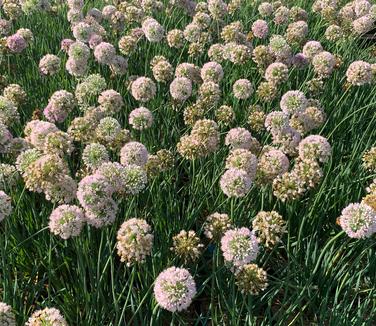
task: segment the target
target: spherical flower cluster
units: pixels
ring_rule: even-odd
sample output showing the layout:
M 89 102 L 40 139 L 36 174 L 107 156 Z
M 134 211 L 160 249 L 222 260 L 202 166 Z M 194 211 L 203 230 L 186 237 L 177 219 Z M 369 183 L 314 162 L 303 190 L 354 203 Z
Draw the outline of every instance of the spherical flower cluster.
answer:
M 266 116 L 264 124 L 265 124 L 265 128 L 273 135 L 283 133 L 290 127 L 289 124 L 289 116 L 287 113 L 279 111 L 272 111 Z
M 43 112 L 48 121 L 55 123 L 56 122 L 62 122 L 66 119 L 68 115 L 73 109 L 76 103 L 75 99 L 73 94 L 64 90 L 60 90 L 55 92 L 51 97 L 46 107 Z
M 261 155 L 259 159 L 258 170 L 258 176 L 261 182 L 270 182 L 274 180 L 278 176 L 288 171 L 289 167 L 289 161 L 287 157 L 281 150 L 275 149 L 271 149 L 266 151 Z
M 173 66 L 169 63 L 165 57 L 161 56 L 157 56 L 153 58 L 151 62 L 151 66 L 154 78 L 159 82 L 166 83 L 172 80 L 174 71 L 173 70 Z
M 178 77 L 174 79 L 170 85 L 170 93 L 174 100 L 180 101 L 181 102 L 185 101 L 191 96 L 192 92 L 192 84 L 191 80 L 185 77 Z
M 12 211 L 11 198 L 4 192 L 0 190 L 0 222 L 11 215 Z
M 163 39 L 164 35 L 164 28 L 155 19 L 151 18 L 147 18 L 142 24 L 142 29 L 148 41 L 153 42 L 159 42 Z
M 129 123 L 134 129 L 138 130 L 142 130 L 150 128 L 152 125 L 154 120 L 152 112 L 148 109 L 144 107 L 139 107 L 141 108 L 134 109 L 129 115 Z
M 363 203 L 353 203 L 344 208 L 339 219 L 339 223 L 341 227 L 346 233 L 349 237 L 358 239 L 362 239 L 370 237 L 376 232 L 376 212 L 369 206 Z
M 328 161 L 331 155 L 331 147 L 327 139 L 319 135 L 310 135 L 305 138 L 300 142 L 299 147 L 299 155 L 301 159 L 305 160 L 310 159 L 317 160 L 320 162 L 324 163 Z
M 50 216 L 49 228 L 52 233 L 59 236 L 64 239 L 67 239 L 71 237 L 78 236 L 82 229 L 85 222 L 85 219 L 83 210 L 77 206 L 73 205 L 62 205 L 54 209 Z
M 258 163 L 257 157 L 248 150 L 239 148 L 240 149 L 235 149 L 231 151 L 229 155 L 226 159 L 226 169 L 238 169 L 246 171 L 251 179 L 253 180 L 255 178 L 257 167 L 257 161 Z
M 26 326 L 39 326 L 43 325 L 60 326 L 68 326 L 67 322 L 61 314 L 59 310 L 54 308 L 46 308 L 42 310 L 38 310 L 32 314 L 32 315 L 28 320 L 25 325 Z
M 201 77 L 204 82 L 208 82 L 210 81 L 215 83 L 219 83 L 223 78 L 224 74 L 222 66 L 216 62 L 209 62 L 204 64 L 201 70 Z
M 220 186 L 222 190 L 227 197 L 238 197 L 236 198 L 244 197 L 249 191 L 252 185 L 252 179 L 245 170 L 234 168 L 230 168 L 223 174 L 220 180 Z
M 136 263 L 140 263 L 144 262 L 147 256 L 151 255 L 153 243 L 154 236 L 151 232 L 151 227 L 146 221 L 142 219 L 133 218 L 124 222 L 121 226 L 117 233 L 117 242 L 116 244 L 117 252 L 120 257 L 121 261 L 126 263 L 128 267 Z
M 57 56 L 52 54 L 48 54 L 44 56 L 40 59 L 39 66 L 39 71 L 40 71 L 42 75 L 53 75 L 57 73 L 59 71 L 61 63 L 61 59 Z
M 280 103 L 281 110 L 287 114 L 291 115 L 296 113 L 301 112 L 308 106 L 308 102 L 307 99 L 304 94 L 300 91 L 287 91 L 282 97 Z
M 362 156 L 363 164 L 364 168 L 370 171 L 376 171 L 376 146 L 374 146 L 364 153 L 363 158 Z
M 117 92 L 115 90 L 109 89 L 111 90 L 106 90 L 101 93 L 98 98 L 98 102 L 100 105 L 100 110 L 105 114 L 111 116 L 119 112 L 123 108 L 124 104 L 122 96 Z
M 51 133 L 59 131 L 55 124 L 44 121 L 38 120 L 33 120 L 26 124 L 24 131 L 26 136 L 25 139 L 31 144 L 37 148 L 42 149 L 44 146 L 45 141 L 46 137 L 49 133 Z
M 251 59 L 252 55 L 252 48 L 242 44 L 238 44 L 234 42 L 230 42 L 225 45 L 224 52 L 224 58 L 237 65 L 242 65 L 246 63 Z
M 82 160 L 87 168 L 93 171 L 95 170 L 99 167 L 104 163 L 109 161 L 109 156 L 106 147 L 100 144 L 96 143 L 91 143 L 93 144 L 88 144 L 84 149 L 82 156 Z
M 278 62 L 289 63 L 291 60 L 292 54 L 292 50 L 290 46 L 284 37 L 280 35 L 272 35 L 269 42 L 269 47 L 271 51 L 272 54 L 274 55 Z
M 344 33 L 341 27 L 333 24 L 333 25 L 328 26 L 325 32 L 325 37 L 328 41 L 335 42 L 339 41 L 339 40 L 343 39 L 344 35 Z
M 286 32 L 286 40 L 291 44 L 301 44 L 305 41 L 308 34 L 308 24 L 304 21 L 299 21 L 289 24 L 289 25 Z
M 281 7 L 278 7 L 274 14 L 274 18 L 273 20 L 276 25 L 283 25 L 287 23 L 289 19 L 290 11 L 287 7 L 283 6 L 279 6 Z
M 201 69 L 193 64 L 189 63 L 181 63 L 176 67 L 175 72 L 175 77 L 184 77 L 190 79 L 192 82 L 201 83 L 201 77 L 200 75 Z
M 14 313 L 12 311 L 12 307 L 3 302 L 0 302 L 0 324 L 6 326 L 16 326 L 16 322 Z
M 207 217 L 205 221 L 203 226 L 205 235 L 208 239 L 216 241 L 216 242 L 220 240 L 225 232 L 232 228 L 232 225 L 230 217 L 226 214 L 223 214 L 215 212 Z
M 235 113 L 232 107 L 231 106 L 223 105 L 221 106 L 215 110 L 215 115 L 217 122 L 224 125 L 228 125 L 234 120 L 235 114 Z
M 116 51 L 113 45 L 109 43 L 105 42 L 101 42 L 95 47 L 94 52 L 94 56 L 97 61 L 101 64 L 105 64 L 107 65 L 111 64 L 116 54 Z
M 16 33 L 6 38 L 6 45 L 9 50 L 13 53 L 20 53 L 27 47 L 27 43 L 23 37 L 19 34 Z
M 269 82 L 277 85 L 287 81 L 288 77 L 288 68 L 284 63 L 276 62 L 271 64 L 267 67 L 267 68 L 265 72 L 265 79 Z
M 352 63 L 351 63 L 346 72 L 347 82 L 348 82 L 353 85 L 360 86 L 367 84 L 369 84 L 372 82 L 373 76 L 371 65 L 369 63 L 362 61 L 356 61 Z
M 221 98 L 221 91 L 219 85 L 213 82 L 208 81 L 210 82 L 206 82 L 202 83 L 198 91 L 198 102 L 209 108 L 211 107 L 215 107 L 219 102 Z
M 91 25 L 85 22 L 80 22 L 73 26 L 73 35 L 77 40 L 81 42 L 86 43 L 90 40 L 90 38 L 93 34 L 94 33 L 93 29 Z
M 0 96 L 0 122 L 7 126 L 11 126 L 15 123 L 19 121 L 19 115 L 18 110 L 14 103 L 10 100 L 4 96 Z
M 244 227 L 230 230 L 225 233 L 221 240 L 221 248 L 226 263 L 230 264 L 230 265 L 236 269 L 247 264 L 256 259 L 259 252 L 259 246 L 256 238 L 254 234 L 247 228 Z
M 236 283 L 242 293 L 246 294 L 257 295 L 264 291 L 268 287 L 267 278 L 267 273 L 263 269 L 259 267 L 255 264 L 249 264 L 242 266 L 236 274 Z
M 312 64 L 315 72 L 318 76 L 324 78 L 328 77 L 332 73 L 334 69 L 336 64 L 336 60 L 334 56 L 330 53 L 326 51 L 323 51 L 318 54 L 315 55 L 312 60 Z
M 280 237 L 286 232 L 286 228 L 285 224 L 286 224 L 281 215 L 275 211 L 265 212 L 267 211 L 260 211 L 255 217 L 252 223 L 253 230 L 256 234 L 259 242 L 270 248 L 274 246 L 281 241 Z
M 252 24 L 252 31 L 253 35 L 257 38 L 264 39 L 267 37 L 269 30 L 267 22 L 264 20 L 259 20 L 261 19 L 257 20 Z
M 130 135 L 129 131 L 125 129 L 121 129 L 121 124 L 114 118 L 110 117 L 106 117 L 101 119 L 95 129 L 93 138 L 100 143 L 111 149 L 116 150 L 121 148 L 124 144 L 130 140 Z
M 233 149 L 237 149 L 240 148 L 249 150 L 254 146 L 254 142 L 257 141 L 251 134 L 249 131 L 244 128 L 240 127 L 230 129 L 226 136 L 225 140 L 225 144 Z
M 357 35 L 361 35 L 370 31 L 371 31 L 374 26 L 375 19 L 370 15 L 366 15 L 357 19 L 352 22 L 352 26 L 354 31 Z
M 307 133 L 312 130 L 313 130 L 322 126 L 326 119 L 326 115 L 324 111 L 320 107 L 312 106 L 308 106 L 304 111 L 294 115 L 290 119 L 289 124 L 302 135 Z
M 69 43 L 68 54 L 69 57 L 66 63 L 66 69 L 68 73 L 76 77 L 80 77 L 86 74 L 88 67 L 88 61 L 90 54 L 90 50 L 88 46 L 80 41 L 77 41 L 70 44 Z
M 125 165 L 129 165 L 134 164 L 139 166 L 143 166 L 147 163 L 148 157 L 148 152 L 145 146 L 141 143 L 134 141 L 126 144 L 121 148 L 120 155 L 120 160 L 121 164 Z
M 45 139 L 44 147 L 43 149 L 44 153 L 57 154 L 61 156 L 68 155 L 72 153 L 74 149 L 73 142 L 71 138 L 68 134 L 64 132 L 59 130 L 59 131 L 51 133 L 48 134 Z
M 200 239 L 196 234 L 196 232 L 192 230 L 188 231 L 182 230 L 180 233 L 173 237 L 173 245 L 171 250 L 186 263 L 189 262 L 193 262 L 197 260 L 200 256 L 202 252 L 203 244 L 201 244 Z
M 185 42 L 184 34 L 183 31 L 182 31 L 178 29 L 174 29 L 170 31 L 169 31 L 167 35 L 167 42 L 169 46 L 169 47 L 179 49 L 183 47 Z
M 16 106 L 20 106 L 21 105 L 26 101 L 27 95 L 26 93 L 20 85 L 16 84 L 9 84 L 8 86 L 4 88 L 3 93 L 4 97 L 15 104 Z
M 252 84 L 249 80 L 245 79 L 239 79 L 234 83 L 233 88 L 234 96 L 239 99 L 243 100 L 247 99 L 251 96 L 253 92 L 253 88 Z
M 138 101 L 143 102 L 147 102 L 154 98 L 156 94 L 156 86 L 154 82 L 149 78 L 145 77 L 140 77 L 131 83 L 131 93 L 134 98 Z
M 270 17 L 273 13 L 273 7 L 271 3 L 267 2 L 263 2 L 259 4 L 258 9 L 259 14 L 263 17 Z
M 100 174 L 96 174 L 92 175 L 89 175 L 83 178 L 79 183 L 77 191 L 77 198 L 81 205 L 85 210 L 85 214 L 87 218 L 87 222 L 97 228 L 113 223 L 115 219 L 117 210 L 117 206 L 111 197 L 114 191 L 107 179 Z
M 78 102 L 81 106 L 86 107 L 90 105 L 90 103 L 96 100 L 101 92 L 106 88 L 107 84 L 105 79 L 101 75 L 97 74 L 93 74 L 86 77 L 81 83 L 77 84 L 75 91 L 75 95 Z

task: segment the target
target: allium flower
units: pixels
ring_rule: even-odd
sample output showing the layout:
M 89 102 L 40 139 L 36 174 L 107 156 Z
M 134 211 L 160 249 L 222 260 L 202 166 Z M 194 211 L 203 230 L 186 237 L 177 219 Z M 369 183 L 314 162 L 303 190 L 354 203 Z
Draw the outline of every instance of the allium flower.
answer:
M 205 221 L 203 226 L 205 235 L 208 239 L 216 241 L 216 242 L 220 240 L 225 232 L 233 227 L 230 218 L 227 214 L 223 214 L 215 212 L 207 217 Z
M 112 194 L 114 190 L 109 183 L 107 179 L 103 176 L 99 174 L 95 174 L 93 175 L 89 175 L 83 178 L 78 184 L 77 197 L 81 205 L 85 210 L 88 208 L 99 207 L 106 203 Z
M 305 68 L 309 63 L 309 61 L 305 56 L 303 53 L 298 53 L 294 55 L 291 62 L 296 68 L 301 69 Z
M 83 61 L 76 60 L 72 58 L 68 58 L 67 62 L 66 63 L 66 68 L 67 72 L 73 76 L 77 77 L 81 77 L 85 75 L 86 74 L 88 69 L 87 62 Z
M 110 90 L 106 90 L 101 93 L 98 98 L 98 102 L 100 105 L 100 110 L 106 114 L 107 115 L 113 115 L 120 111 L 124 105 L 123 99 L 121 95 L 117 92 L 111 89 Z
M 286 224 L 281 215 L 275 211 L 265 212 L 267 211 L 260 211 L 255 217 L 252 222 L 252 226 L 253 230 L 256 234 L 259 241 L 267 247 L 271 248 L 280 242 L 280 237 L 286 232 L 286 228 L 285 224 Z
M 369 12 L 371 7 L 371 3 L 367 0 L 358 0 L 354 1 L 354 10 L 357 17 L 361 17 L 367 15 Z
M 261 19 L 257 20 L 252 24 L 252 31 L 253 35 L 257 38 L 263 39 L 267 37 L 269 30 L 267 22 L 264 20 L 259 20 Z
M 0 35 L 6 36 L 10 33 L 12 28 L 12 24 L 11 20 L 1 19 L 0 20 Z
M 119 55 L 116 55 L 113 59 L 110 65 L 111 70 L 114 75 L 116 75 L 121 76 L 125 74 L 128 68 L 128 59 Z
M 105 42 L 102 42 L 96 46 L 94 50 L 94 56 L 97 61 L 101 64 L 105 64 L 109 65 L 112 61 L 116 54 L 116 51 L 113 45 L 109 43 Z
M 126 165 L 134 164 L 137 165 L 142 166 L 146 164 L 147 162 L 148 156 L 148 152 L 145 146 L 141 143 L 135 141 L 125 144 L 122 148 L 120 154 L 120 158 L 121 164 Z
M 10 148 L 13 137 L 6 125 L 4 125 L 0 120 L 0 153 L 7 153 Z
M 183 77 L 178 77 L 174 79 L 170 85 L 170 93 L 173 98 L 174 99 L 182 102 L 186 100 L 191 96 L 192 92 L 192 83 L 190 79 Z
M 106 147 L 100 144 L 96 143 L 91 143 L 93 144 L 88 144 L 84 149 L 82 156 L 82 159 L 86 167 L 94 171 L 104 163 L 109 161 L 109 156 Z
M 25 40 L 21 35 L 17 34 L 14 34 L 6 38 L 6 44 L 9 50 L 14 53 L 21 53 L 27 46 L 27 44 Z
M 122 181 L 124 184 L 124 191 L 125 193 L 135 195 L 141 192 L 145 187 L 147 183 L 147 176 L 146 172 L 143 167 L 134 164 L 130 164 L 125 166 L 124 167 L 124 172 L 122 176 L 123 180 Z
M 366 15 L 357 19 L 352 22 L 352 26 L 354 31 L 357 35 L 361 35 L 370 31 L 374 26 L 375 19 L 370 15 Z
M 183 32 L 184 34 L 185 39 L 189 42 L 193 43 L 195 42 L 199 42 L 202 32 L 202 28 L 197 24 L 193 22 L 186 26 Z
M 43 56 L 40 61 L 39 64 L 39 71 L 44 75 L 52 75 L 56 74 L 59 70 L 60 69 L 61 61 L 59 57 L 55 55 L 50 54 L 46 54 L 48 55 Z
M 244 197 L 248 193 L 252 185 L 252 181 L 251 178 L 245 170 L 235 169 L 237 168 L 231 168 L 225 172 L 222 176 L 220 180 L 220 186 L 222 190 L 227 197 L 239 197 L 237 198 Z
M 293 114 L 301 112 L 308 106 L 308 102 L 304 94 L 300 91 L 287 91 L 282 97 L 280 102 L 280 106 L 283 112 L 287 114 Z
M 26 173 L 25 172 L 32 163 L 39 159 L 42 155 L 40 151 L 35 148 L 31 149 L 28 149 L 19 154 L 19 155 L 16 160 L 16 166 L 18 171 L 22 174 Z
M 203 83 L 202 83 L 198 91 L 198 102 L 199 102 L 208 107 L 212 107 L 216 106 L 219 102 L 221 98 L 221 91 L 219 85 L 213 82 L 205 82 Z
M 189 271 L 183 268 L 171 267 L 159 274 L 155 282 L 154 289 L 154 293 L 156 300 L 161 307 L 171 312 L 181 311 L 187 309 L 190 305 L 197 291 L 195 282 Z
M 299 21 L 289 24 L 289 25 L 286 32 L 286 40 L 291 44 L 301 44 L 305 41 L 308 34 L 308 24 L 304 21 Z
M 12 211 L 11 198 L 4 192 L 0 190 L 0 222 L 11 215 Z
M 290 126 L 289 125 L 289 116 L 287 113 L 279 111 L 272 111 L 266 116 L 265 121 L 265 127 L 272 135 L 282 133 L 286 131 Z
M 254 234 L 247 228 L 243 227 L 232 230 L 228 230 L 224 235 L 221 240 L 221 248 L 226 263 L 230 264 L 234 269 L 238 269 L 240 267 L 247 264 L 256 259 L 259 252 L 259 248 L 257 240 Z
M 276 25 L 282 25 L 287 23 L 289 19 L 290 11 L 287 7 L 283 6 L 281 6 L 275 11 L 274 15 L 274 19 L 273 20 Z
M 221 106 L 215 110 L 215 116 L 218 123 L 225 125 L 229 125 L 234 119 L 235 113 L 232 107 L 231 106 L 223 105 Z
M 42 310 L 38 310 L 32 314 L 32 315 L 28 320 L 25 325 L 26 326 L 39 326 L 43 325 L 60 326 L 68 326 L 67 322 L 61 314 L 59 310 L 54 308 L 46 308 Z
M 376 171 L 376 146 L 374 146 L 364 153 L 363 158 L 362 156 L 363 164 L 364 168 L 370 171 Z
M 373 78 L 373 74 L 372 71 L 371 66 L 369 63 L 362 61 L 356 61 L 352 63 L 351 63 L 346 72 L 347 82 L 351 83 L 353 85 L 360 86 L 371 83 Z
M 46 118 L 51 122 L 63 122 L 71 111 L 72 111 L 76 103 L 75 99 L 73 94 L 64 90 L 60 90 L 55 92 L 51 97 L 48 104 L 43 112 Z
M 302 160 L 313 159 L 323 163 L 327 162 L 331 155 L 331 147 L 327 139 L 319 135 L 310 135 L 305 138 L 300 142 L 299 147 L 299 155 Z
M 182 230 L 180 233 L 173 237 L 173 246 L 171 249 L 177 256 L 183 259 L 185 263 L 189 262 L 193 262 L 197 260 L 200 256 L 202 252 L 203 244 L 201 244 L 200 239 L 196 234 L 196 232 L 192 230 L 188 231 Z
M 362 239 L 370 237 L 376 232 L 376 212 L 369 206 L 363 203 L 352 203 L 347 206 L 342 212 L 339 218 L 339 223 L 341 227 L 346 233 L 349 237 L 358 239 Z
M 117 10 L 115 6 L 111 5 L 107 5 L 103 7 L 102 12 L 103 18 L 109 20 L 110 18 L 116 11 Z
M 251 59 L 252 55 L 252 48 L 242 44 L 238 44 L 234 42 L 230 42 L 230 43 L 225 44 L 224 53 L 224 57 L 228 60 L 237 65 L 242 65 L 246 63 Z
M 254 48 L 254 49 L 252 53 L 252 59 L 257 65 L 260 70 L 265 70 L 267 66 L 274 62 L 275 59 L 273 54 L 271 51 L 270 47 L 263 45 L 259 45 Z
M 146 38 L 151 42 L 159 42 L 163 39 L 164 35 L 164 28 L 155 19 L 151 18 L 147 18 L 142 24 L 142 29 L 144 33 Z
M 201 83 L 201 77 L 200 75 L 201 69 L 193 64 L 189 63 L 180 63 L 176 68 L 175 73 L 175 77 L 184 77 L 190 79 L 192 82 Z
M 234 128 L 229 131 L 226 136 L 225 140 L 225 144 L 230 147 L 234 149 L 240 148 L 245 149 L 251 149 L 254 139 L 249 131 L 244 128 L 238 127 L 239 128 Z
M 167 35 L 167 42 L 169 46 L 169 47 L 178 49 L 183 47 L 185 42 L 184 35 L 183 31 L 182 31 L 178 29 L 174 29 L 170 31 L 169 31 Z
M 9 84 L 8 86 L 4 88 L 3 93 L 4 97 L 15 104 L 17 106 L 18 106 L 22 105 L 25 101 L 27 97 L 26 93 L 20 85 L 16 84 Z
M 226 159 L 226 168 L 229 169 L 233 168 L 236 169 L 240 169 L 246 171 L 251 179 L 253 180 L 255 178 L 257 167 L 257 161 L 258 163 L 257 157 L 248 150 L 244 149 L 235 149 L 231 151 L 229 155 Z
M 242 266 L 236 274 L 236 283 L 242 293 L 246 294 L 257 295 L 264 291 L 268 287 L 267 278 L 267 273 L 263 269 L 259 267 L 255 264 L 249 264 Z
M 16 322 L 14 313 L 12 311 L 12 307 L 3 302 L 0 302 L 0 324 L 6 326 L 16 326 Z
M 323 125 L 326 119 L 326 114 L 321 108 L 313 106 L 308 106 L 305 110 L 297 114 L 292 116 L 289 123 L 295 129 L 302 134 L 304 134 Z
M 325 32 L 325 38 L 330 41 L 333 42 L 339 41 L 339 40 L 343 39 L 344 35 L 344 31 L 343 30 L 340 26 L 336 25 L 332 25 L 328 26 Z
M 100 93 L 106 88 L 107 84 L 105 79 L 101 75 L 97 74 L 93 74 L 86 77 L 81 83 L 77 84 L 76 88 L 75 93 L 76 98 L 79 104 L 88 106 L 90 102 L 96 100 Z
M 227 7 L 226 3 L 222 0 L 208 0 L 208 10 L 212 18 L 216 20 L 219 20 L 225 16 L 227 12 Z
M 154 82 L 149 78 L 145 77 L 140 77 L 131 83 L 131 93 L 134 98 L 138 101 L 143 102 L 147 102 L 154 98 L 156 94 L 156 86 Z
M 211 45 L 208 51 L 208 55 L 210 59 L 211 60 L 220 63 L 224 61 L 224 52 L 225 50 L 224 45 L 218 43 L 216 44 Z
M 234 83 L 233 88 L 234 95 L 236 98 L 244 100 L 249 98 L 252 95 L 253 91 L 253 87 L 250 81 L 246 79 L 239 79 Z
M 261 16 L 264 17 L 270 17 L 273 13 L 273 8 L 271 3 L 267 2 L 262 2 L 258 7 L 258 11 Z
M 281 62 L 286 63 L 286 64 L 290 62 L 292 57 L 292 50 L 290 46 L 284 37 L 280 35 L 274 35 L 270 37 L 269 46 L 272 54 L 276 57 L 277 61 Z
M 284 63 L 276 62 L 269 65 L 265 72 L 265 79 L 269 82 L 277 85 L 287 81 L 288 77 L 288 68 Z
M 213 82 L 218 83 L 222 80 L 224 75 L 222 66 L 219 64 L 215 62 L 209 62 L 204 64 L 201 70 L 201 77 L 204 82 L 212 81 Z
M 256 109 L 251 109 L 251 113 L 250 111 L 248 118 L 248 121 L 247 121 L 249 125 L 251 130 L 256 132 L 260 132 L 264 130 L 264 126 L 266 117 L 265 113 L 259 108 L 254 108 Z
M 129 123 L 134 129 L 138 130 L 142 130 L 150 128 L 152 126 L 154 118 L 152 112 L 148 109 L 144 107 L 139 107 L 141 108 L 134 109 L 129 115 Z
M 151 227 L 146 221 L 142 219 L 133 218 L 124 222 L 121 226 L 117 233 L 117 242 L 116 244 L 117 252 L 120 257 L 121 261 L 126 263 L 128 267 L 136 263 L 143 263 L 147 256 L 151 255 L 154 237 L 151 231 Z
M 261 155 L 259 159 L 258 170 L 258 176 L 261 180 L 261 182 L 270 182 L 279 175 L 280 175 L 288 171 L 289 165 L 289 161 L 286 155 L 281 151 L 277 149 L 271 149 L 266 151 Z
M 173 66 L 169 63 L 165 57 L 161 56 L 157 56 L 152 59 L 151 64 L 152 69 L 154 78 L 159 82 L 166 83 L 172 80 L 174 71 Z
M 2 123 L 7 126 L 11 126 L 15 123 L 19 121 L 19 114 L 17 108 L 13 102 L 4 96 L 0 96 L 0 123 Z
M 73 60 L 81 65 L 86 65 L 86 62 L 89 58 L 90 54 L 90 50 L 87 45 L 79 41 L 77 41 L 70 44 L 68 50 L 68 55 L 71 60 Z
M 64 239 L 67 239 L 71 237 L 78 236 L 82 229 L 85 222 L 85 219 L 83 210 L 77 206 L 71 205 L 62 205 L 54 209 L 50 216 L 49 228 L 52 233 L 59 236 Z
M 326 51 L 323 51 L 313 57 L 312 62 L 313 67 L 316 74 L 324 78 L 329 76 L 333 71 L 336 64 L 336 61 L 334 56 L 330 53 Z
M 94 32 L 91 25 L 85 22 L 78 22 L 73 28 L 73 36 L 79 41 L 84 42 L 82 43 L 87 43 L 90 39 Z
M 31 144 L 37 148 L 41 149 L 44 148 L 44 145 L 46 137 L 49 133 L 51 133 L 59 131 L 55 124 L 44 121 L 37 120 L 33 120 L 26 124 L 25 129 L 24 131 L 26 136 L 25 139 Z

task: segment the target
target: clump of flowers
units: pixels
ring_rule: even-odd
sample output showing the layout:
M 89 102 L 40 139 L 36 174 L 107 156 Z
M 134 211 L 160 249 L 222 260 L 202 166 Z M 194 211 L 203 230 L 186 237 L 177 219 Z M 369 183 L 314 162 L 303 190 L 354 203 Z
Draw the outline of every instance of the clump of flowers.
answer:
M 43 112 L 48 121 L 55 123 L 56 122 L 63 122 L 67 118 L 68 114 L 72 111 L 76 104 L 75 98 L 73 94 L 64 90 L 60 90 L 55 92 L 51 97 L 46 107 Z
M 215 62 L 209 62 L 204 64 L 201 70 L 201 77 L 204 82 L 213 81 L 211 82 L 219 83 L 223 78 L 224 74 L 222 66 L 219 63 Z
M 233 108 L 231 106 L 223 105 L 216 109 L 215 114 L 216 119 L 218 123 L 226 126 L 230 124 L 234 119 L 235 115 Z
M 278 212 L 274 211 L 260 211 L 255 217 L 252 223 L 253 230 L 256 234 L 259 241 L 267 247 L 271 248 L 277 244 L 281 241 L 281 236 L 286 232 L 286 228 L 285 224 L 286 224 L 282 217 Z
M 148 152 L 145 146 L 141 143 L 134 141 L 133 141 L 124 145 L 121 150 L 120 154 L 120 158 L 121 164 L 125 165 L 129 165 L 134 164 L 139 166 L 143 166 L 147 163 L 148 157 Z
M 0 323 L 1 325 L 12 326 L 16 326 L 16 323 L 15 316 L 12 310 L 11 306 L 10 306 L 3 302 L 0 302 Z
M 146 18 L 142 24 L 142 29 L 147 40 L 151 42 L 160 42 L 164 36 L 164 28 L 155 19 L 151 18 Z
M 376 171 L 376 146 L 373 147 L 364 153 L 363 158 L 362 156 L 363 164 L 364 168 L 370 171 Z
M 216 212 L 207 217 L 203 225 L 204 231 L 205 236 L 209 239 L 217 242 L 221 239 L 225 232 L 232 228 L 231 218 L 227 215 L 229 214 L 223 214 Z
M 289 167 L 289 161 L 287 157 L 281 150 L 270 148 L 262 153 L 259 159 L 257 175 L 260 182 L 265 183 L 271 182 L 278 176 L 288 171 Z
M 46 308 L 42 310 L 38 310 L 32 314 L 32 315 L 28 320 L 25 325 L 26 326 L 38 326 L 42 325 L 63 326 L 68 326 L 67 322 L 61 314 L 59 310 L 55 308 Z
M 331 75 L 336 65 L 336 61 L 335 57 L 331 53 L 326 51 L 322 51 L 314 56 L 312 60 L 312 64 L 315 72 L 319 77 L 326 78 Z
M 252 180 L 248 173 L 244 170 L 239 169 L 235 168 L 230 168 L 223 174 L 220 180 L 220 186 L 222 190 L 227 197 L 238 197 L 236 198 L 244 197 L 249 191 L 252 185 Z
M 308 102 L 307 99 L 304 94 L 300 91 L 287 91 L 282 97 L 280 103 L 281 110 L 287 114 L 293 114 L 301 112 L 308 106 Z
M 221 240 L 221 248 L 226 263 L 236 270 L 240 267 L 245 265 L 256 259 L 259 251 L 259 248 L 257 240 L 254 234 L 247 228 L 243 227 L 238 229 L 229 230 L 225 233 Z
M 83 228 L 85 222 L 85 218 L 83 210 L 77 206 L 73 205 L 62 205 L 54 209 L 50 216 L 49 228 L 52 233 L 59 236 L 63 239 L 67 239 L 71 237 L 78 236 Z
M 138 101 L 143 102 L 147 102 L 154 98 L 156 94 L 156 86 L 155 84 L 150 78 L 146 77 L 140 77 L 131 83 L 131 93 L 134 98 Z
M 373 235 L 376 231 L 376 212 L 369 206 L 363 203 L 352 203 L 347 206 L 342 212 L 338 220 L 339 224 L 349 237 L 353 238 L 362 239 L 367 238 Z
M 317 160 L 324 163 L 327 162 L 331 155 L 331 147 L 327 139 L 319 135 L 310 135 L 303 139 L 299 144 L 299 154 L 300 158 L 304 160 L 309 159 Z
M 0 190 L 0 222 L 11 215 L 12 211 L 11 198 L 4 192 Z
M 39 71 L 44 75 L 54 75 L 59 71 L 61 63 L 61 59 L 55 55 L 49 54 L 48 54 L 41 58 L 41 59 L 39 63 Z
M 182 102 L 186 100 L 191 96 L 192 92 L 192 81 L 189 79 L 185 77 L 178 77 L 174 79 L 170 85 L 170 93 L 173 99 L 177 101 Z
M 267 22 L 264 20 L 259 20 L 261 19 L 257 20 L 252 24 L 252 32 L 254 36 L 261 39 L 265 39 L 267 37 L 269 30 L 269 28 Z
M 236 169 L 240 169 L 246 171 L 252 180 L 255 178 L 257 167 L 257 163 L 258 161 L 256 155 L 252 154 L 252 152 L 248 150 L 240 148 L 239 149 L 235 149 L 231 151 L 229 155 L 226 159 L 226 168 L 229 169 L 233 168 Z
M 288 68 L 284 63 L 276 62 L 269 65 L 265 72 L 265 79 L 269 82 L 278 85 L 288 80 Z
M 351 84 L 356 86 L 360 86 L 371 83 L 373 79 L 373 75 L 371 66 L 369 63 L 362 61 L 356 61 L 352 63 L 351 63 L 346 72 L 347 82 Z
M 173 77 L 173 73 L 174 73 L 172 65 L 168 62 L 166 58 L 162 56 L 157 56 L 153 58 L 151 62 L 151 66 L 154 78 L 159 82 L 166 83 L 170 81 Z
M 242 293 L 246 294 L 257 295 L 264 291 L 268 287 L 267 278 L 267 273 L 263 269 L 259 267 L 255 264 L 247 264 L 238 269 L 236 276 L 236 283 Z
M 117 233 L 117 241 L 116 246 L 118 255 L 119 255 L 122 262 L 124 262 L 129 266 L 136 263 L 142 263 L 145 261 L 146 257 L 151 255 L 154 237 L 151 231 L 151 227 L 146 221 L 142 219 L 132 218 L 132 219 L 125 221 L 121 226 Z
M 253 87 L 250 81 L 246 79 L 239 79 L 234 83 L 233 88 L 234 96 L 239 99 L 243 100 L 247 99 L 252 95 L 253 91 Z
M 15 106 L 19 106 L 23 104 L 26 101 L 27 95 L 26 93 L 20 85 L 16 84 L 9 84 L 8 86 L 4 88 L 3 93 L 4 97 L 8 99 L 9 101 L 13 102 Z
M 86 167 L 91 170 L 94 171 L 104 163 L 108 161 L 109 161 L 109 155 L 107 151 L 106 147 L 98 143 L 93 143 L 85 146 L 82 156 L 82 159 Z
M 200 238 L 197 236 L 195 231 L 191 230 L 187 231 L 183 230 L 180 233 L 173 237 L 173 245 L 171 249 L 177 256 L 183 259 L 185 263 L 189 262 L 193 262 L 197 260 L 200 256 L 202 252 L 204 245 L 200 242 Z
M 154 292 L 155 297 L 159 305 L 163 308 L 171 312 L 181 311 L 188 308 L 197 292 L 195 281 L 189 271 L 183 268 L 171 267 L 159 274 L 155 281 Z

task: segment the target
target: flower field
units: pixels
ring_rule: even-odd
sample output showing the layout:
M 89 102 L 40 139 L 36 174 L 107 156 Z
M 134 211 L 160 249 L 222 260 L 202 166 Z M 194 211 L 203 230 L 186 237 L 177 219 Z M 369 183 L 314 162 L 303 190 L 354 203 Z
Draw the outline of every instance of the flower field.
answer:
M 260 0 L 135 0 L 119 1 L 1 0 L 0 19 L 0 326 L 234 325 L 376 325 L 376 29 L 376 4 L 371 0 L 287 0 L 264 2 Z

